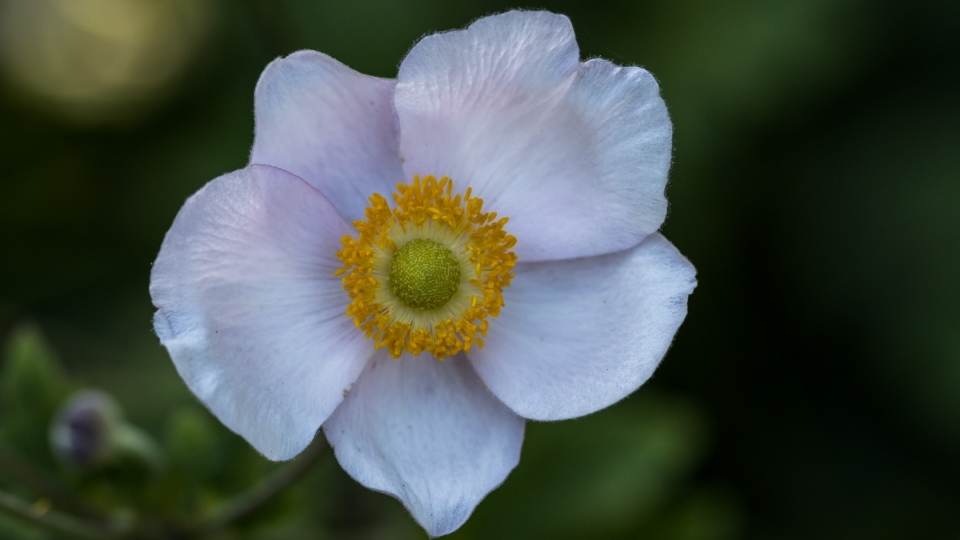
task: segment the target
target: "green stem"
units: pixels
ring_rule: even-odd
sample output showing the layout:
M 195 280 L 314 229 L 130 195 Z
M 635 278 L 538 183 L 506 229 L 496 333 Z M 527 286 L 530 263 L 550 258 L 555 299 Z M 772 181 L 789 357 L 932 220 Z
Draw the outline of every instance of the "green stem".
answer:
M 130 456 L 147 465 L 154 472 L 159 472 L 163 469 L 164 461 L 163 452 L 157 444 L 147 433 L 132 425 L 123 424 L 116 427 L 112 435 L 112 446 L 118 454 Z
M 56 533 L 65 534 L 73 537 L 94 540 L 102 540 L 121 537 L 127 531 L 102 524 L 90 522 L 51 510 L 39 511 L 33 506 L 5 492 L 0 491 L 0 512 L 4 513 Z
M 0 439 L 0 470 L 6 471 L 25 487 L 38 495 L 50 497 L 53 501 L 67 508 L 71 511 L 92 518 L 104 518 L 104 513 L 76 498 L 67 487 L 54 478 L 33 466 L 14 449 Z
M 263 506 L 301 477 L 317 460 L 327 446 L 325 439 L 319 438 L 294 461 L 289 465 L 277 471 L 254 488 L 233 498 L 218 509 L 209 517 L 201 521 L 195 526 L 194 530 L 199 533 L 216 531 L 233 522 L 252 513 Z

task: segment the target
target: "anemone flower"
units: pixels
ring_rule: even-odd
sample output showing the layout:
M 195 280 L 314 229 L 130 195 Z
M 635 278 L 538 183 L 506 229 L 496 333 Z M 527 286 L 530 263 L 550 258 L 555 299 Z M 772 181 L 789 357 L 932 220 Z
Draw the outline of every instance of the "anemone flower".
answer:
M 600 58 L 581 62 L 570 20 L 552 13 L 514 11 L 477 20 L 466 29 L 426 36 L 409 51 L 395 80 L 363 76 L 324 54 L 303 50 L 269 64 L 255 89 L 255 136 L 249 166 L 212 180 L 184 204 L 164 240 L 151 277 L 155 329 L 187 385 L 220 420 L 271 460 L 293 459 L 323 429 L 341 466 L 362 485 L 397 497 L 432 537 L 460 528 L 481 499 L 502 482 L 518 463 L 526 420 L 560 420 L 589 414 L 625 398 L 653 374 L 682 322 L 695 281 L 693 266 L 658 232 L 666 213 L 665 187 L 671 160 L 672 127 L 655 78 L 641 67 L 618 67 Z

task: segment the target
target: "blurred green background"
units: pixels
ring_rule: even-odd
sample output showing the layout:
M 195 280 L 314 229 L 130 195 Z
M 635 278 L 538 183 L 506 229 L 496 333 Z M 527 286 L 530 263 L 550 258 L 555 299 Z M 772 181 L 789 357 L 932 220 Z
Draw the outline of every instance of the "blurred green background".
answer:
M 626 401 L 586 418 L 554 424 L 529 423 L 521 464 L 452 539 L 960 539 L 960 82 L 960 3 L 955 0 L 679 0 L 549 1 L 528 5 L 498 1 L 386 0 L 0 0 L 0 339 L 8 342 L 0 378 L 0 436 L 93 500 L 135 509 L 156 504 L 172 515 L 210 509 L 274 468 L 211 418 L 185 388 L 152 331 L 148 276 L 162 238 L 184 199 L 212 178 L 245 165 L 253 134 L 253 87 L 268 61 L 302 48 L 321 50 L 362 72 L 391 78 L 406 51 L 423 34 L 464 26 L 479 16 L 516 7 L 545 8 L 571 17 L 583 55 L 644 66 L 656 75 L 675 123 L 675 161 L 667 194 L 672 205 L 663 231 L 698 268 L 699 285 L 674 345 L 654 379 Z M 139 499 L 103 478 L 62 470 L 45 446 L 46 419 L 69 387 L 105 388 L 167 449 L 177 477 Z M 224 533 L 221 538 L 407 539 L 425 536 L 396 501 L 353 484 L 328 452 L 294 490 Z M 49 403 L 24 413 L 15 390 L 38 376 L 16 367 L 26 358 L 43 357 Z M 55 538 L 0 516 L 0 538 Z M 0 489 L 37 497 L 0 470 Z

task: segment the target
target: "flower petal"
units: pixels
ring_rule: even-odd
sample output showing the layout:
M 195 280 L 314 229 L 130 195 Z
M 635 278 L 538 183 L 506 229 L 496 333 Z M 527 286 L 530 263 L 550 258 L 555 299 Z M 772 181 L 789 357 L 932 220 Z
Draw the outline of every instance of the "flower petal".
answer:
M 502 483 L 518 462 L 525 423 L 494 397 L 484 386 L 466 360 L 461 355 L 440 362 L 426 354 L 392 359 L 384 351 L 373 358 L 344 402 L 324 425 L 324 430 L 342 467 L 356 480 L 367 487 L 397 497 L 431 536 L 445 535 L 460 527 L 485 495 Z
M 344 314 L 348 298 L 334 272 L 340 265 L 335 253 L 348 229 L 326 197 L 300 179 L 274 167 L 254 165 L 213 180 L 185 202 L 166 237 L 152 271 L 150 291 L 157 310 L 154 320 L 155 329 L 185 382 L 225 425 L 241 435 L 270 460 L 291 459 L 310 443 L 320 425 L 342 401 L 346 389 L 356 380 L 373 348 Z
M 671 158 L 672 125 L 652 74 L 638 67 L 621 67 L 596 59 L 581 64 L 572 26 L 566 17 L 549 13 L 515 11 L 479 20 L 465 30 L 427 36 L 413 48 L 400 66 L 395 102 L 401 128 L 401 153 L 407 175 L 450 176 L 461 189 L 469 184 L 489 209 L 510 218 L 509 231 L 518 238 L 517 252 L 522 261 L 570 258 L 607 253 L 632 247 L 661 226 L 667 209 L 664 191 Z
M 687 312 L 687 298 L 696 285 L 694 267 L 660 234 L 652 234 L 636 247 L 626 251 L 590 258 L 517 265 L 514 282 L 504 293 L 505 306 L 498 318 L 491 322 L 484 348 L 472 351 L 469 357 L 478 373 L 494 394 L 519 415 L 536 420 L 557 420 L 581 416 L 606 407 L 627 396 L 648 379 L 664 356 Z
M 369 197 L 376 191 L 387 197 L 403 179 L 398 149 L 399 140 L 397 119 L 392 103 L 395 81 L 363 75 L 316 51 L 301 51 L 272 62 L 263 72 L 255 90 L 255 137 L 250 163 L 276 166 L 299 176 L 321 191 L 349 222 L 362 218 Z

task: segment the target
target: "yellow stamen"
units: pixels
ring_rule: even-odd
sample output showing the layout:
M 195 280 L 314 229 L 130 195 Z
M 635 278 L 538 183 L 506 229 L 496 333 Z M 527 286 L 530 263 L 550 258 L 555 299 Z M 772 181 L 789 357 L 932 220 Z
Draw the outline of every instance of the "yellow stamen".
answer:
M 370 197 L 364 220 L 353 222 L 359 233 L 357 238 L 346 236 L 342 237 L 343 249 L 336 254 L 345 265 L 334 274 L 342 276 L 343 286 L 351 299 L 345 314 L 374 342 L 374 348 L 386 347 L 395 358 L 405 351 L 415 355 L 426 350 L 440 360 L 463 351 L 468 353 L 474 344 L 481 348 L 488 328 L 488 317 L 495 318 L 503 305 L 502 290 L 510 285 L 517 256 L 511 251 L 517 240 L 502 229 L 509 219 L 482 211 L 483 200 L 472 196 L 469 187 L 463 195 L 453 195 L 452 179 L 415 176 L 412 184 L 399 184 L 392 197 L 395 205 L 391 210 L 386 199 L 377 192 Z M 445 303 L 412 301 L 405 291 L 400 298 L 388 284 L 394 256 L 408 243 L 420 240 L 443 246 L 460 267 L 458 286 L 443 283 Z M 453 275 L 447 268 L 445 276 Z

